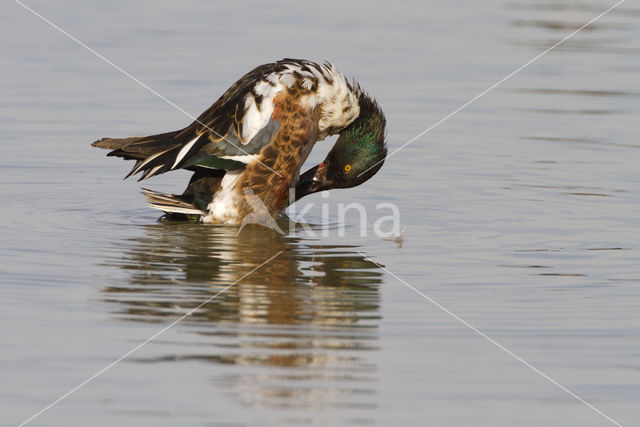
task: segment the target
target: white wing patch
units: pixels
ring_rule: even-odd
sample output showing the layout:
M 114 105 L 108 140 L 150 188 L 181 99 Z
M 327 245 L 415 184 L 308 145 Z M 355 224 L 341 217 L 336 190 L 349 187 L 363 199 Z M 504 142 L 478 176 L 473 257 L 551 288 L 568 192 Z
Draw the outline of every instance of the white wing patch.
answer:
M 130 172 L 128 176 L 132 176 L 136 174 L 149 163 L 156 158 L 170 151 L 176 147 L 171 147 L 167 149 L 154 154 L 148 157 Z
M 228 159 L 245 163 L 245 164 L 249 164 L 253 162 L 258 159 L 260 155 L 258 154 L 255 154 L 251 155 L 246 155 L 224 156 L 218 156 L 223 159 Z
M 200 137 L 203 134 L 199 134 L 201 135 L 198 135 L 192 140 L 183 147 L 178 154 L 176 159 L 172 167 L 173 170 L 187 154 Z
M 247 95 L 244 106 L 245 110 L 245 114 L 243 119 L 241 140 L 242 144 L 247 144 L 260 130 L 266 126 L 270 119 L 274 109 L 273 98 L 286 87 L 279 83 L 274 83 L 273 80 L 277 81 L 277 77 L 273 74 L 266 77 L 266 80 L 262 80 L 255 85 L 254 90 L 257 95 L 262 97 L 262 101 L 259 109 L 253 94 Z

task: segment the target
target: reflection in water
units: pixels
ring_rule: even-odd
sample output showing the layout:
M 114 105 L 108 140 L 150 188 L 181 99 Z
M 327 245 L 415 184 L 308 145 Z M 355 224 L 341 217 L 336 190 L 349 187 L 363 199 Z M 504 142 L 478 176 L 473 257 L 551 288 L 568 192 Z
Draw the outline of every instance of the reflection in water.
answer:
M 181 341 L 156 343 L 162 354 L 136 361 L 146 363 L 194 360 L 236 366 L 215 378 L 215 386 L 228 392 L 245 404 L 273 407 L 374 407 L 372 383 L 375 378 L 375 365 L 366 359 L 369 352 L 377 349 L 380 298 L 378 288 L 383 276 L 378 267 L 358 254 L 353 247 L 332 245 L 314 245 L 312 241 L 283 236 L 259 226 L 247 227 L 236 237 L 236 228 L 183 223 L 163 223 L 143 227 L 144 235 L 124 242 L 106 263 L 125 272 L 125 280 L 116 280 L 104 290 L 104 301 L 114 305 L 116 317 L 129 321 L 168 323 L 232 283 L 279 251 L 283 253 L 220 295 L 177 326 L 193 333 L 179 335 Z

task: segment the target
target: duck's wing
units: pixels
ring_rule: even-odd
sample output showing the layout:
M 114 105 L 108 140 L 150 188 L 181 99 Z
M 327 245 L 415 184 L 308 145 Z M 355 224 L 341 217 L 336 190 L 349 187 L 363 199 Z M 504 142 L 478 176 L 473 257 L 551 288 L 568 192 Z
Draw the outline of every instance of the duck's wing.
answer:
M 93 142 L 93 146 L 112 150 L 108 155 L 138 160 L 128 176 L 142 173 L 140 180 L 175 169 L 218 169 L 229 170 L 238 169 L 256 160 L 261 149 L 272 141 L 282 123 L 272 116 L 274 109 L 274 99 L 278 93 L 288 89 L 296 88 L 313 102 L 318 102 L 316 94 L 320 85 L 324 87 L 338 77 L 341 85 L 348 85 L 341 74 L 337 73 L 329 63 L 321 65 L 307 60 L 286 59 L 277 62 L 259 66 L 242 77 L 192 123 L 182 130 L 157 135 L 119 139 L 108 138 Z
M 112 150 L 108 155 L 138 160 L 135 165 L 126 177 L 141 173 L 141 180 L 172 170 L 185 168 L 194 170 L 200 168 L 229 170 L 241 168 L 247 163 L 253 160 L 262 147 L 270 142 L 280 126 L 277 120 L 272 120 L 273 99 L 284 87 L 278 80 L 270 76 L 276 76 L 280 66 L 276 63 L 260 66 L 241 78 L 191 124 L 182 130 L 143 137 L 135 137 L 119 139 L 107 138 L 94 142 L 93 146 Z

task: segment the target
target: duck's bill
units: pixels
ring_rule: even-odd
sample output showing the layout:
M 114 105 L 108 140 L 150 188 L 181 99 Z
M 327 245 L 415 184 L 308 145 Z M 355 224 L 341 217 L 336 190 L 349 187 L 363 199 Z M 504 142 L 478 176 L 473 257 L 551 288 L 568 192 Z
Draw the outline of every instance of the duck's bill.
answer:
M 323 162 L 308 170 L 300 176 L 300 179 L 296 187 L 296 201 L 305 196 L 313 193 L 325 190 L 330 188 L 331 184 L 327 178 L 327 168 L 325 162 Z

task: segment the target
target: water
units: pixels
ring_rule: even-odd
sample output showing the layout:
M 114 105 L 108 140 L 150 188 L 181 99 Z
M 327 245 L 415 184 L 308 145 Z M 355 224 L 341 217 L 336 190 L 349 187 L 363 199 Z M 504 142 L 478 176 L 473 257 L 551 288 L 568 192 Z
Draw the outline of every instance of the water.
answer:
M 189 118 L 12 2 L 2 4 L 1 198 L 0 289 L 0 411 L 3 425 L 17 425 L 209 298 L 242 279 L 203 307 L 35 419 L 33 425 L 611 425 L 607 420 L 406 286 L 398 277 L 492 338 L 624 426 L 638 421 L 640 393 L 640 232 L 639 141 L 640 9 L 629 1 L 389 159 L 376 178 L 361 187 L 308 197 L 315 238 L 299 233 L 283 236 L 255 228 L 236 236 L 233 228 L 157 222 L 157 213 L 145 207 L 137 182 L 121 180 L 131 166 L 87 145 L 98 137 L 156 133 L 186 126 Z M 369 5 L 280 3 L 124 2 L 97 4 L 33 1 L 27 4 L 192 114 L 198 115 L 239 76 L 258 64 L 288 56 L 331 61 L 376 97 L 387 115 L 389 144 L 395 149 L 610 6 L 607 2 L 510 1 L 409 3 Z M 381 202 L 397 203 L 406 232 L 401 246 L 371 234 L 373 221 L 386 213 L 375 207 Z M 345 237 L 338 236 L 337 204 L 357 201 L 367 207 L 369 235 L 361 237 L 355 215 L 348 216 Z M 156 177 L 147 186 L 162 191 L 181 192 L 189 176 L 179 172 Z M 329 202 L 333 225 L 321 226 L 321 202 Z M 331 143 L 321 143 L 310 157 L 311 164 L 323 158 Z M 243 275 L 278 253 L 274 259 L 242 280 Z

